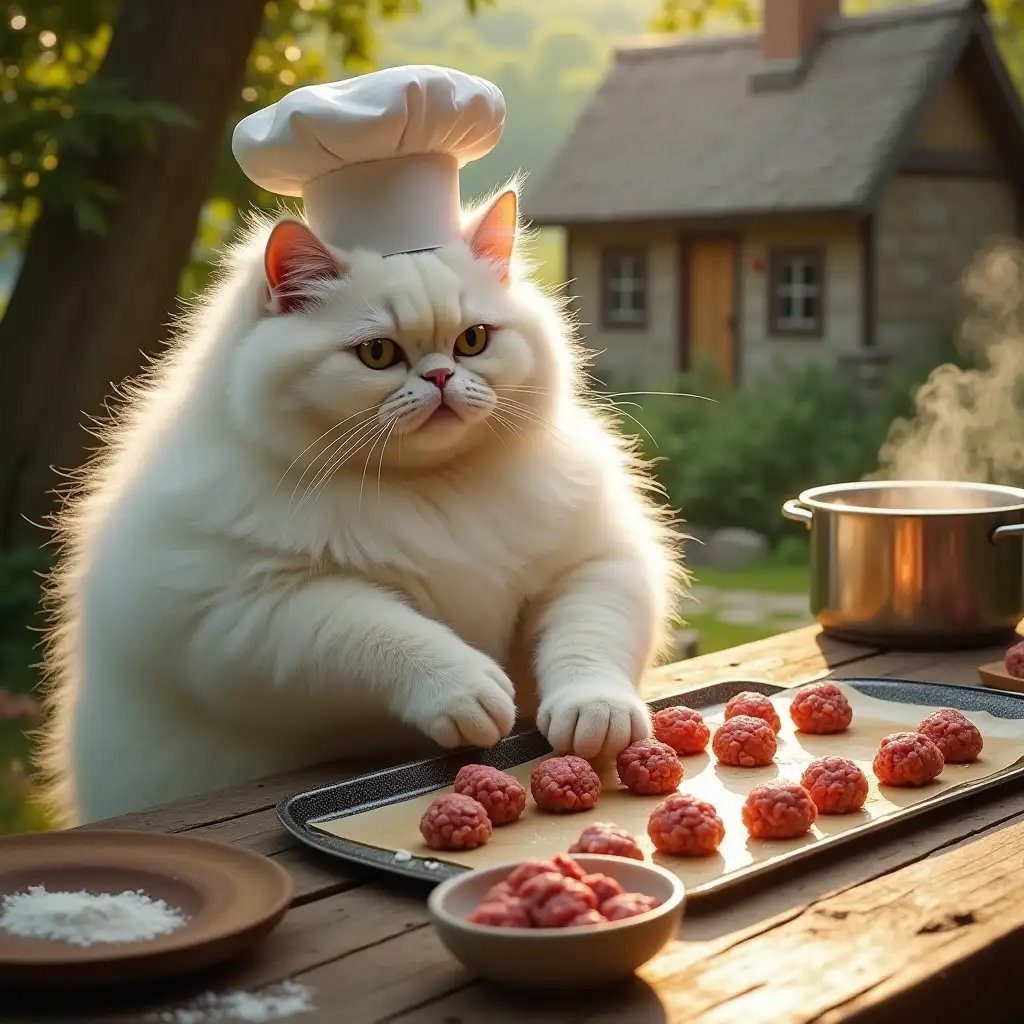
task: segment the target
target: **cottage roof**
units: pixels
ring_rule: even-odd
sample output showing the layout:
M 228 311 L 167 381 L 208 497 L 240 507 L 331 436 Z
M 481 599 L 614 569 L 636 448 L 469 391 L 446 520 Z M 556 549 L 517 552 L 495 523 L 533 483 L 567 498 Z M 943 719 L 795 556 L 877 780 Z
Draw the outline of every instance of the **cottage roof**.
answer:
M 1019 101 L 995 48 L 981 5 L 974 0 L 946 0 L 936 3 L 828 21 L 802 82 L 784 87 L 754 89 L 751 82 L 764 67 L 756 34 L 664 42 L 649 39 L 618 48 L 612 68 L 548 169 L 525 194 L 526 213 L 538 224 L 868 209 L 934 94 L 962 59 L 994 129 L 1005 138 L 1010 163 L 1024 181 L 1024 119 Z

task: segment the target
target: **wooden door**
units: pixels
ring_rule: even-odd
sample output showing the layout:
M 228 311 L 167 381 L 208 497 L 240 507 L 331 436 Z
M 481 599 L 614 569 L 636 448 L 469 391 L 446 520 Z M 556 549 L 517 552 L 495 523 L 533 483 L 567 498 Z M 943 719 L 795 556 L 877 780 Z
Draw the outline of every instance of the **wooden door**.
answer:
M 735 354 L 736 246 L 730 239 L 693 240 L 688 246 L 687 317 L 687 348 L 689 368 L 695 370 L 702 364 L 713 364 L 721 382 L 729 384 L 735 383 Z

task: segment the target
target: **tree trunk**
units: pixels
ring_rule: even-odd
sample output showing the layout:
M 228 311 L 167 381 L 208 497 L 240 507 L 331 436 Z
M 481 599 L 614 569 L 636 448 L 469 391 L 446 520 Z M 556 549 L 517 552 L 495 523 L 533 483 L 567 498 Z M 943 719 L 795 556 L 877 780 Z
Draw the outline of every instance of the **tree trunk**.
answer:
M 126 83 L 131 98 L 171 103 L 192 117 L 193 127 L 157 126 L 155 149 L 99 154 L 93 176 L 117 189 L 120 198 L 107 211 L 108 227 L 103 238 L 79 231 L 70 211 L 43 211 L 27 245 L 24 262 L 0 326 L 0 550 L 21 541 L 45 541 L 38 527 L 57 506 L 52 490 L 61 482 L 51 467 L 79 467 L 92 441 L 82 427 L 89 416 L 103 415 L 104 403 L 119 381 L 138 372 L 146 354 L 157 351 L 165 337 L 183 267 L 188 260 L 201 209 L 220 156 L 227 116 L 243 80 L 247 58 L 261 26 L 264 0 L 125 0 L 99 78 Z

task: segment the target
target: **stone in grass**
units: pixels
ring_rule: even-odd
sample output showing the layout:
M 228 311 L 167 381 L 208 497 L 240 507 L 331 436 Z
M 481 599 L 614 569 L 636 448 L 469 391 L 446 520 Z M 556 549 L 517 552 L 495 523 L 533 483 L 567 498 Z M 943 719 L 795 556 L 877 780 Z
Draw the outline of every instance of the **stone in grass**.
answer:
M 737 569 L 745 567 L 763 557 L 768 551 L 768 540 L 762 535 L 744 528 L 734 527 L 716 530 L 707 543 L 706 552 L 709 564 L 718 568 Z

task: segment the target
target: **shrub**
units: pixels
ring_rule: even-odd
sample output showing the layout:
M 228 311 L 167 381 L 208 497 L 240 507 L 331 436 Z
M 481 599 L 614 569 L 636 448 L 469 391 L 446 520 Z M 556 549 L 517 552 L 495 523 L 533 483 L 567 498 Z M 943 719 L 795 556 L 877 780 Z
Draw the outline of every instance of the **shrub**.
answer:
M 894 418 L 912 413 L 914 390 L 946 353 L 931 352 L 917 360 L 892 367 L 884 394 L 872 401 L 866 400 L 853 372 L 814 364 L 779 365 L 741 389 L 723 389 L 705 372 L 685 376 L 664 390 L 712 397 L 713 403 L 696 398 L 652 396 L 642 399 L 640 411 L 629 409 L 647 432 L 640 435 L 645 453 L 656 461 L 655 470 L 673 505 L 688 522 L 711 528 L 730 526 L 753 529 L 776 543 L 794 529 L 780 514 L 781 503 L 808 487 L 859 479 L 876 468 L 878 451 Z M 624 418 L 623 430 L 636 434 L 639 428 Z

